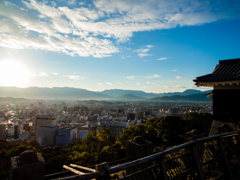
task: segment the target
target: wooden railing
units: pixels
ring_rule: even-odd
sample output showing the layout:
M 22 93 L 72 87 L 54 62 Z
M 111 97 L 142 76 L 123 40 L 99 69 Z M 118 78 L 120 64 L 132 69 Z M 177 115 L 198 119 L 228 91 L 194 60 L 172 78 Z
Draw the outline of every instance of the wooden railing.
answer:
M 233 179 L 240 176 L 240 131 L 236 131 L 195 140 L 158 153 L 139 159 L 118 165 L 112 166 L 106 163 L 95 165 L 95 169 L 86 169 L 85 167 L 75 166 L 74 172 L 77 171 L 82 173 L 73 174 L 68 177 L 61 177 L 65 180 L 75 180 L 102 179 L 106 180 L 115 179 L 161 179 L 165 180 L 176 179 L 197 179 L 201 180 L 206 179 Z M 74 168 L 73 164 L 71 168 Z

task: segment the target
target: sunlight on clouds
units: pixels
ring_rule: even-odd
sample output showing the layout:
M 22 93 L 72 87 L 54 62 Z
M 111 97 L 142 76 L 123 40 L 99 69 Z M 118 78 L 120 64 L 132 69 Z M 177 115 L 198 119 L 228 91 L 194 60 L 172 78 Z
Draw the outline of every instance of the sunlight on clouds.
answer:
M 213 1 L 202 1 L 198 0 L 189 2 L 182 0 L 178 1 L 174 0 L 165 0 L 161 1 L 155 0 L 147 1 L 139 0 L 135 1 L 121 0 L 96 0 L 89 4 L 75 0 L 65 1 L 64 5 L 60 4 L 64 1 L 40 1 L 32 0 L 28 1 L 24 0 L 21 1 L 25 8 L 21 8 L 14 4 L 4 0 L 1 0 L 0 13 L 1 17 L 0 22 L 1 26 L 0 31 L 0 46 L 18 49 L 38 49 L 63 53 L 72 56 L 81 56 L 85 57 L 90 56 L 101 58 L 110 56 L 114 53 L 119 52 L 119 42 L 128 42 L 135 32 L 168 29 L 174 28 L 178 26 L 190 26 L 199 25 L 216 21 L 220 19 L 229 18 L 234 15 L 239 15 L 239 11 L 234 5 L 230 6 L 222 1 L 217 2 Z M 149 49 L 154 47 L 146 44 L 146 48 L 135 50 L 140 58 L 153 55 L 148 53 Z M 157 60 L 163 60 L 167 59 L 165 56 Z M 71 8 L 67 6 L 69 4 Z
M 49 75 L 44 72 L 42 72 L 37 75 L 37 76 L 42 77 L 47 76 Z

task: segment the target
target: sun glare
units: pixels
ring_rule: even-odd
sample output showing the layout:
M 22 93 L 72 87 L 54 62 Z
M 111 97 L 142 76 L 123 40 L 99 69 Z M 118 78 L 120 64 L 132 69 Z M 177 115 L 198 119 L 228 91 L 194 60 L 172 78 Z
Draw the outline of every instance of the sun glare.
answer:
M 29 75 L 28 69 L 20 63 L 19 63 L 15 61 L 3 61 L 1 62 L 0 63 L 0 86 L 15 86 L 22 87 L 27 83 Z

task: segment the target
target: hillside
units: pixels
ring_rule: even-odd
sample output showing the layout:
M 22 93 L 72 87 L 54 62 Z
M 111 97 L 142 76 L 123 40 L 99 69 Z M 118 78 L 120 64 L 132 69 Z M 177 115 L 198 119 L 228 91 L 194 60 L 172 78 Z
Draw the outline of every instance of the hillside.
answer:
M 195 94 L 187 95 L 183 96 L 185 95 L 180 95 L 166 96 L 154 98 L 149 99 L 155 101 L 212 101 L 212 99 L 207 98 L 205 93 L 200 93 L 202 94 Z

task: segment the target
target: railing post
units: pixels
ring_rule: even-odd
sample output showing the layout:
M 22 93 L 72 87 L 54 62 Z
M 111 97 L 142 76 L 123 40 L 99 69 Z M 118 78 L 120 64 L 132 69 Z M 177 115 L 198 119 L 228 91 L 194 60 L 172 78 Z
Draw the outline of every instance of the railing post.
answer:
M 226 177 L 230 179 L 233 179 L 232 175 L 228 161 L 227 157 L 226 157 L 224 149 L 220 138 L 217 138 L 217 141 L 219 148 L 221 156 L 221 160 L 222 160 L 224 169 L 227 176 Z
M 163 180 L 167 180 L 170 178 L 168 178 L 166 166 L 164 161 L 164 157 L 161 157 L 159 161 L 161 162 L 159 162 L 160 164 L 160 169 L 161 177 L 165 179 Z
M 97 164 L 95 166 L 95 170 L 99 172 L 99 171 L 104 172 L 105 172 L 103 177 L 99 177 L 95 179 L 98 180 L 110 180 L 110 175 L 108 174 L 109 164 L 107 162 L 103 162 L 105 163 Z
M 193 144 L 191 148 L 190 146 L 190 149 L 192 153 L 193 157 L 193 161 L 191 162 L 195 163 L 192 165 L 194 165 L 195 171 L 197 171 L 198 176 L 200 180 L 204 180 L 204 177 L 200 161 L 200 158 L 199 153 L 198 153 L 196 144 Z

